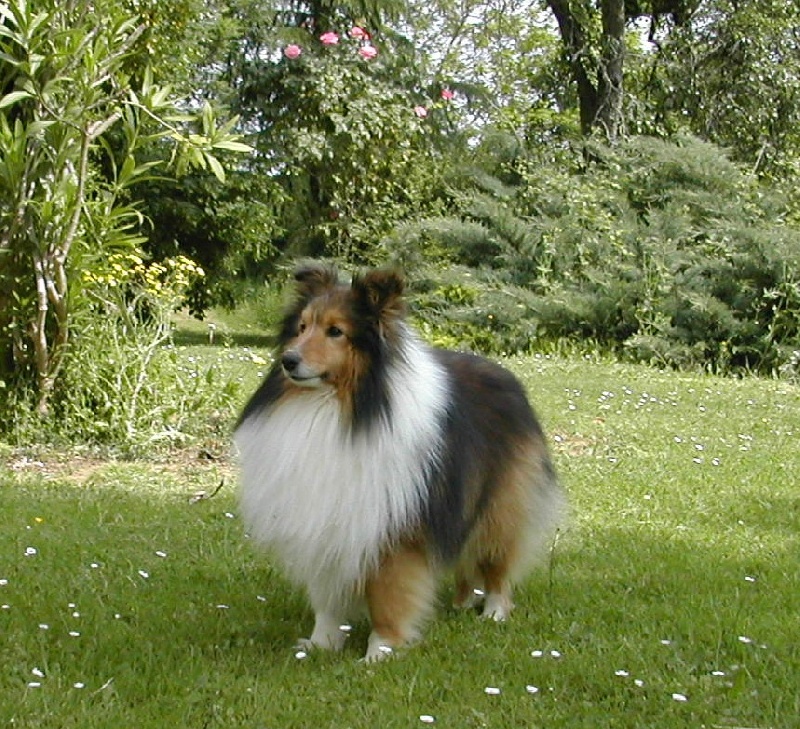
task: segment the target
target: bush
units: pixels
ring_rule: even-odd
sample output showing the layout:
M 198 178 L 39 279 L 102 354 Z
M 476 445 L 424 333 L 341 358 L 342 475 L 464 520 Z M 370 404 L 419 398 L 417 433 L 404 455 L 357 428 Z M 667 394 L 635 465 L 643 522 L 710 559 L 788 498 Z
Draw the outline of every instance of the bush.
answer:
M 781 197 L 738 169 L 719 148 L 689 137 L 670 142 L 637 137 L 616 148 L 594 149 L 591 164 L 571 173 L 522 159 L 514 163 L 521 183 L 489 185 L 479 173 L 453 197 L 456 215 L 406 224 L 384 243 L 399 259 L 419 265 L 467 266 L 475 295 L 471 304 L 442 300 L 419 314 L 441 330 L 444 319 L 466 340 L 490 351 L 526 350 L 536 343 L 564 338 L 591 341 L 628 358 L 669 366 L 776 371 L 788 362 L 800 343 L 800 232 L 787 223 L 790 211 Z M 514 307 L 503 304 L 512 298 Z
M 9 406 L 14 418 L 6 423 L 13 438 L 28 442 L 67 442 L 108 446 L 134 454 L 184 442 L 191 437 L 221 435 L 228 426 L 238 397 L 238 385 L 225 377 L 216 365 L 203 367 L 194 361 L 183 361 L 171 343 L 171 315 L 195 280 L 204 274 L 191 260 L 182 257 L 147 264 L 134 253 L 112 255 L 104 267 L 97 266 L 83 274 L 82 293 L 90 303 L 82 309 L 65 366 L 51 398 L 51 417 L 24 416 L 34 410 L 24 404 L 34 393 L 17 392 Z

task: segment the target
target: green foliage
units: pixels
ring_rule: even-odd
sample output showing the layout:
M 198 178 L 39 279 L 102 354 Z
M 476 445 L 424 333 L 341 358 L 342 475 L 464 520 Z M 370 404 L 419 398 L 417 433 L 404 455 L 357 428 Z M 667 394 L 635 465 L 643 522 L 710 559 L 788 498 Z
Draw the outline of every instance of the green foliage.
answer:
M 86 312 L 87 300 L 78 279 L 82 272 L 103 266 L 106 256 L 117 251 L 135 251 L 143 240 L 140 234 L 141 215 L 130 197 L 131 186 L 148 178 L 156 167 L 172 162 L 178 171 L 198 166 L 224 180 L 224 169 L 215 154 L 248 150 L 232 131 L 234 120 L 220 126 L 210 105 L 204 104 L 195 117 L 179 114 L 169 89 L 155 84 L 151 68 L 141 65 L 135 82 L 128 72 L 145 29 L 136 16 L 115 0 L 63 2 L 44 0 L 34 5 L 18 0 L 0 7 L 0 90 L 0 277 L 0 381 L 3 387 L 37 392 L 36 410 L 43 416 L 49 414 L 51 397 L 72 350 L 69 345 L 75 318 Z M 159 149 L 159 156 L 143 159 L 142 148 Z
M 180 257 L 148 265 L 135 253 L 119 253 L 83 272 L 81 284 L 86 305 L 74 316 L 75 333 L 53 394 L 51 417 L 46 420 L 25 415 L 33 412 L 25 390 L 12 394 L 13 420 L 4 428 L 9 438 L 25 442 L 81 443 L 112 448 L 127 455 L 148 453 L 184 443 L 193 438 L 224 437 L 239 390 L 235 382 L 225 378 L 216 364 L 207 365 L 182 359 L 172 344 L 172 314 L 203 273 L 191 260 Z
M 369 40 L 348 37 L 349 25 L 320 29 L 337 33 L 337 42 L 326 45 L 306 29 L 276 28 L 269 43 L 270 51 L 250 67 L 244 81 L 243 116 L 261 129 L 257 143 L 264 166 L 268 166 L 284 185 L 290 205 L 286 208 L 284 249 L 296 254 L 327 255 L 354 260 L 369 258 L 375 239 L 390 230 L 394 222 L 435 196 L 438 172 L 430 138 L 446 101 L 433 102 L 413 80 L 413 70 L 403 68 L 402 48 L 388 38 Z M 370 59 L 361 56 L 365 49 L 378 54 Z M 296 49 L 297 57 L 287 57 L 286 48 Z
M 181 253 L 201 262 L 207 272 L 206 291 L 194 292 L 192 303 L 198 313 L 211 304 L 231 305 L 241 277 L 273 275 L 276 254 L 328 255 L 362 262 L 374 259 L 375 244 L 396 222 L 425 208 L 435 209 L 441 188 L 439 159 L 431 151 L 442 139 L 439 130 L 453 127 L 455 109 L 440 99 L 441 85 L 431 83 L 420 71 L 420 56 L 402 36 L 385 25 L 403 6 L 393 0 L 376 2 L 297 3 L 283 8 L 258 0 L 221 0 L 209 4 L 201 21 L 189 18 L 180 26 L 171 19 L 161 32 L 159 22 L 148 22 L 148 40 L 159 57 L 170 57 L 182 31 L 181 45 L 188 45 L 197 63 L 194 75 L 183 61 L 177 73 L 182 87 L 212 98 L 242 117 L 238 127 L 248 133 L 257 152 L 241 164 L 237 173 L 222 185 L 198 173 L 175 182 L 149 184 L 143 188 L 143 211 L 153 228 L 145 250 L 157 257 Z M 325 31 L 336 31 L 338 43 L 326 45 L 319 39 Z M 351 29 L 363 27 L 372 37 L 351 37 Z M 194 0 L 185 0 L 176 11 L 181 18 Z M 164 9 L 149 8 L 148 18 L 165 15 Z M 424 105 L 429 116 L 422 120 L 414 111 Z
M 635 138 L 613 149 L 595 148 L 595 164 L 572 174 L 519 159 L 514 165 L 521 184 L 487 183 L 484 173 L 475 174 L 453 199 L 458 215 L 405 225 L 383 244 L 396 252 L 400 260 L 434 267 L 444 262 L 470 267 L 476 296 L 469 323 L 484 334 L 480 339 L 454 323 L 463 319 L 462 303 L 420 311 L 434 323 L 450 317 L 453 332 L 480 348 L 496 351 L 526 350 L 534 340 L 589 339 L 624 356 L 670 366 L 779 370 L 800 346 L 800 232 L 786 222 L 788 208 L 779 195 L 741 172 L 718 148 L 688 137 L 669 143 L 651 138 Z
M 476 271 L 459 265 L 453 265 L 444 270 L 428 267 L 428 278 L 418 268 L 410 283 L 411 310 L 417 327 L 431 344 L 451 349 L 506 354 L 528 350 L 535 332 L 532 322 L 521 317 L 527 292 L 511 287 L 501 287 Z
M 146 249 L 156 260 L 183 254 L 201 265 L 207 275 L 189 292 L 189 305 L 193 313 L 201 316 L 211 306 L 217 304 L 232 306 L 236 300 L 237 282 L 242 278 L 256 278 L 272 272 L 279 252 L 277 241 L 283 233 L 281 214 L 285 201 L 285 196 L 280 186 L 269 178 L 238 170 L 230 174 L 224 184 L 209 174 L 194 172 L 176 180 L 159 180 L 136 189 L 143 196 L 142 209 L 148 213 L 144 228 L 148 235 Z
M 433 3 L 416 0 L 408 4 L 404 32 L 419 51 L 419 63 L 424 65 L 426 74 L 436 83 L 445 84 L 457 92 L 456 100 L 462 116 L 476 130 L 482 133 L 493 126 L 530 143 L 535 141 L 550 142 L 555 134 L 575 134 L 576 116 L 564 110 L 568 98 L 574 103 L 574 93 L 565 86 L 558 39 L 535 6 L 523 0 L 465 0 L 458 2 L 439 0 Z
M 640 129 L 663 134 L 685 129 L 731 150 L 734 157 L 759 174 L 780 181 L 797 178 L 800 147 L 800 101 L 796 92 L 800 63 L 800 42 L 796 30 L 800 23 L 800 5 L 779 0 L 714 0 L 701 4 L 688 26 L 662 38 L 657 51 L 646 55 L 641 73 L 637 72 L 631 85 Z M 643 109 L 647 109 L 647 121 L 641 125 Z
M 91 320 L 101 310 L 83 272 L 102 274 L 111 255 L 144 252 L 155 261 L 186 255 L 206 269 L 187 292 L 192 311 L 200 314 L 213 304 L 232 305 L 253 280 L 280 279 L 284 260 L 298 255 L 331 256 L 350 264 L 399 263 L 411 271 L 415 315 L 435 342 L 496 352 L 522 351 L 566 338 L 663 365 L 796 371 L 800 306 L 798 275 L 798 141 L 796 4 L 772 0 L 627 2 L 628 17 L 655 15 L 651 44 L 637 27 L 626 34 L 624 129 L 663 137 L 635 137 L 611 149 L 576 144 L 581 91 L 566 79 L 581 69 L 592 86 L 604 84 L 601 7 L 590 2 L 546 3 L 438 0 L 432 4 L 376 0 L 276 4 L 271 0 L 71 0 L 10 1 L 0 6 L 0 418 L 10 424 L 27 407 L 86 421 L 74 431 L 102 441 L 152 431 L 166 411 L 149 426 L 123 415 L 98 415 L 92 431 L 90 410 L 107 408 L 93 385 L 82 395 L 76 371 L 95 371 L 97 382 L 115 383 L 114 365 L 130 359 L 132 371 L 167 380 L 160 329 L 137 330 L 137 348 L 152 355 L 145 367 L 133 351 L 120 356 L 126 324 L 113 316 Z M 583 34 L 575 53 L 564 59 L 549 10 L 567 9 Z M 785 189 L 788 200 L 745 174 L 740 167 Z M 214 107 L 242 115 L 219 124 Z M 334 31 L 339 42 L 325 44 L 321 34 Z M 156 399 L 136 411 L 160 411 Z M 236 132 L 246 133 L 254 149 L 242 145 Z M 168 170 L 182 175 L 178 181 L 160 178 Z M 698 139 L 724 144 L 729 155 Z M 372 35 L 352 38 L 356 25 Z

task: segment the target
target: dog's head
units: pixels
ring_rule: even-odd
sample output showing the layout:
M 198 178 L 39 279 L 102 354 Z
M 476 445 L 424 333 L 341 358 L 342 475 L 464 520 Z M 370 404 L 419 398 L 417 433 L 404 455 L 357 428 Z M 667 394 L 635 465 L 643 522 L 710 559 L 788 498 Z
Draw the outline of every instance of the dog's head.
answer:
M 403 294 L 404 284 L 402 277 L 397 271 L 380 269 L 354 276 L 350 285 L 341 283 L 335 267 L 313 264 L 300 267 L 295 272 L 296 302 L 285 318 L 281 331 L 280 365 L 286 380 L 294 386 L 309 388 L 330 387 L 342 392 L 354 392 L 365 373 L 383 365 L 389 350 L 399 333 L 404 314 Z

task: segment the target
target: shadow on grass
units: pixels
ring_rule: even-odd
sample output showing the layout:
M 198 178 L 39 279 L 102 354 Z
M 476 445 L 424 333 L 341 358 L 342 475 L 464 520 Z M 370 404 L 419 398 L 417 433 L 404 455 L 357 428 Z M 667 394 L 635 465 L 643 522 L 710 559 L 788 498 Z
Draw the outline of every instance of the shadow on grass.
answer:
M 254 349 L 267 349 L 275 346 L 275 336 L 242 332 L 232 332 L 216 333 L 212 339 L 207 332 L 199 331 L 182 328 L 176 328 L 173 333 L 173 341 L 176 346 L 244 347 Z
M 0 562 L 5 591 L 3 597 L 14 602 L 16 610 L 7 612 L 6 632 L 23 652 L 35 653 L 44 635 L 50 662 L 66 666 L 79 642 L 83 655 L 105 665 L 129 662 L 133 668 L 150 662 L 152 655 L 179 675 L 189 655 L 197 664 L 231 650 L 257 656 L 288 651 L 301 626 L 305 600 L 248 543 L 237 518 L 232 488 L 214 498 L 190 505 L 188 493 L 158 492 L 160 474 L 139 472 L 141 484 L 125 483 L 121 489 L 108 484 L 114 473 L 97 473 L 80 486 L 45 480 L 6 478 L 0 470 L 0 495 L 7 527 L 0 536 Z M 68 605 L 79 605 L 82 641 L 70 640 L 67 629 L 71 620 Z M 41 624 L 53 627 L 43 634 Z
M 264 321 L 251 315 L 246 311 L 211 310 L 207 312 L 205 318 L 201 320 L 184 311 L 176 312 L 173 317 L 173 340 L 176 345 L 182 346 L 273 348 L 275 340 L 273 333 L 277 322 L 271 320 Z

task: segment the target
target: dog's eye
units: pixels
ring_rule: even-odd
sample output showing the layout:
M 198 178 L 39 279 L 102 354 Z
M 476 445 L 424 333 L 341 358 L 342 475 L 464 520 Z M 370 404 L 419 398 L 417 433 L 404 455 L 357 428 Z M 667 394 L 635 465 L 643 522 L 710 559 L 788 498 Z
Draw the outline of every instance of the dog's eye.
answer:
M 333 338 L 337 338 L 343 336 L 344 332 L 338 327 L 332 324 L 327 330 L 327 336 Z
M 298 332 L 302 334 L 306 329 L 306 325 L 304 322 L 300 322 L 298 328 Z

